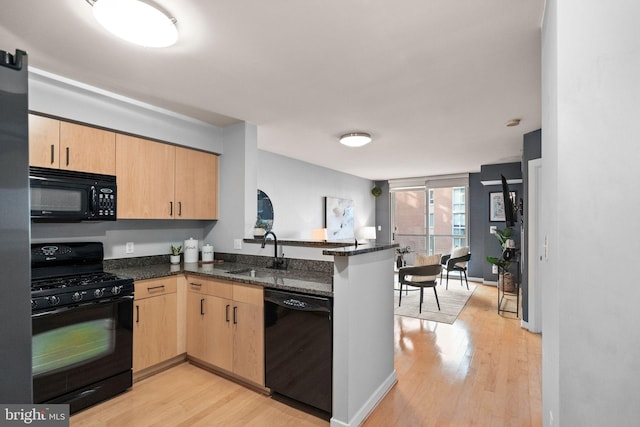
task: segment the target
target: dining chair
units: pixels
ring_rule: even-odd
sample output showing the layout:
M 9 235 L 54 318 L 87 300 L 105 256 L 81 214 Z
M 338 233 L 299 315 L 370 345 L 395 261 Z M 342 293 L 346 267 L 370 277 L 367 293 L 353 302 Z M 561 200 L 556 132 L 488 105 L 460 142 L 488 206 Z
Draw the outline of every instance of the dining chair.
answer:
M 398 273 L 400 285 L 399 306 L 401 305 L 402 293 L 403 286 L 410 286 L 420 288 L 420 292 L 419 313 L 421 313 L 421 308 L 424 297 L 424 288 L 432 287 L 433 289 L 438 309 L 440 311 L 440 306 L 436 289 L 437 283 L 436 281 L 437 277 L 441 272 L 441 264 L 433 264 L 431 265 L 424 265 L 405 267 L 400 268 Z
M 458 247 L 453 249 L 451 254 L 442 256 L 440 263 L 442 267 L 440 274 L 441 281 L 443 272 L 446 271 L 446 289 L 448 289 L 449 272 L 454 271 L 458 271 L 462 287 L 462 278 L 464 274 L 467 290 L 469 290 L 468 280 L 466 272 L 468 263 L 472 254 L 469 253 L 469 247 Z

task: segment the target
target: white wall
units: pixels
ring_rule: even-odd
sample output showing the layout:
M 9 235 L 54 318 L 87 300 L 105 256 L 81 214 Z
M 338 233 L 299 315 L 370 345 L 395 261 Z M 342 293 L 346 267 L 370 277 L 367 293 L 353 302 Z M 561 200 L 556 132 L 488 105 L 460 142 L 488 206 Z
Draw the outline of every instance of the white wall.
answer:
M 375 217 L 375 201 L 370 192 L 373 185 L 371 181 L 261 150 L 255 150 L 255 144 L 248 142 L 243 144 L 239 139 L 225 138 L 225 153 L 221 158 L 221 184 L 226 188 L 221 191 L 220 204 L 224 210 L 218 222 L 206 234 L 205 239 L 212 242 L 216 251 L 268 256 L 273 256 L 273 246 L 269 245 L 263 249 L 257 244 L 242 244 L 242 250 L 234 249 L 233 240 L 252 237 L 257 213 L 257 188 L 263 190 L 270 198 L 274 207 L 274 220 L 273 231 L 281 240 L 311 240 L 311 230 L 324 227 L 324 196 L 332 196 L 353 199 L 355 208 L 356 231 L 364 225 L 373 225 Z M 280 245 L 279 252 L 287 257 L 333 261 L 333 257 L 322 256 L 322 249 Z
M 640 177 L 638 162 L 640 155 L 638 116 L 640 112 L 640 41 L 636 24 L 640 19 L 640 2 L 603 2 L 599 0 L 548 0 L 543 35 L 543 158 L 545 174 L 543 182 L 543 226 L 548 237 L 549 261 L 543 270 L 543 419 L 545 425 L 551 425 L 549 411 L 553 411 L 554 424 L 567 426 L 638 425 L 640 409 L 633 399 L 640 394 L 640 337 L 638 333 L 640 289 L 633 277 L 640 248 L 640 223 L 633 218 L 640 206 L 637 187 Z
M 258 187 L 270 197 L 274 207 L 274 222 L 273 229 L 279 238 L 310 240 L 312 229 L 324 228 L 324 196 L 330 196 L 349 199 L 354 201 L 356 238 L 359 228 L 375 224 L 375 197 L 370 193 L 374 185 L 373 181 L 357 177 L 268 152 L 258 150 Z

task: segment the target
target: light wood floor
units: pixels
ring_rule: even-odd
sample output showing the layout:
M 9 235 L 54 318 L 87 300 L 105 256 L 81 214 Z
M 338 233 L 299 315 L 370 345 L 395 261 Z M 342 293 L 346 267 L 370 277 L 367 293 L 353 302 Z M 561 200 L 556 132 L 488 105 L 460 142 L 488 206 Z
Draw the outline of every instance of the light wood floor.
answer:
M 395 317 L 395 364 L 398 382 L 365 422 L 363 427 L 392 426 L 541 426 L 541 336 L 530 333 L 520 327 L 520 321 L 512 315 L 499 316 L 496 311 L 496 287 L 479 285 L 460 316 L 453 325 L 402 317 Z M 329 422 L 304 413 L 186 363 L 134 384 L 132 391 L 72 416 L 71 427 L 92 426 L 144 427 L 154 426 L 327 426 Z

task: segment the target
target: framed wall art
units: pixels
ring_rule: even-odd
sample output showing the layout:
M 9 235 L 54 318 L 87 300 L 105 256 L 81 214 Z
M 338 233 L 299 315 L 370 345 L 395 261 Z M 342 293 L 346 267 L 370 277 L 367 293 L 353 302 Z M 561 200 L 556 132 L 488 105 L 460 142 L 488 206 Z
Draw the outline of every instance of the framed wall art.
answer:
M 502 192 L 489 192 L 489 222 L 503 222 L 506 220 L 505 213 L 505 206 Z M 516 200 L 516 192 L 509 192 L 511 200 Z
M 327 231 L 327 241 L 337 241 L 354 240 L 354 222 L 355 222 L 353 200 L 326 196 L 325 199 L 325 227 Z

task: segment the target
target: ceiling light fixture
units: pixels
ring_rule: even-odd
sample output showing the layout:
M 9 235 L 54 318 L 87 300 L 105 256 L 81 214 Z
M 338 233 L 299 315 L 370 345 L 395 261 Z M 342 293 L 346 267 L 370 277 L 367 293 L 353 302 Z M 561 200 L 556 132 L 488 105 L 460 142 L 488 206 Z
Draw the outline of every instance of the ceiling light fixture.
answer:
M 346 134 L 342 135 L 339 140 L 341 144 L 351 147 L 360 147 L 365 145 L 369 143 L 372 139 L 370 134 L 361 132 L 353 132 Z
M 521 120 L 522 119 L 515 118 L 517 119 L 511 119 L 506 122 L 506 126 L 509 127 L 514 127 L 519 125 Z
M 146 47 L 167 47 L 176 43 L 178 36 L 175 18 L 170 17 L 158 8 L 144 1 L 138 0 L 86 0 L 93 8 L 94 16 L 99 23 L 114 35 L 132 43 Z

